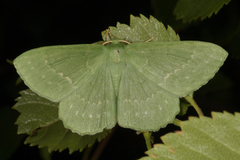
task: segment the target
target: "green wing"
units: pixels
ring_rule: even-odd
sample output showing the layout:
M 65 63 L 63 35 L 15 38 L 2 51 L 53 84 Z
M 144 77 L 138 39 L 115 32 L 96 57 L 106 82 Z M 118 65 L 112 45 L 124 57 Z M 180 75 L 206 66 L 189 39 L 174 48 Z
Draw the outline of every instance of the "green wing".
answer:
M 123 127 L 143 131 L 158 131 L 161 127 L 165 127 L 168 123 L 173 122 L 176 115 L 179 111 L 179 98 L 175 95 L 172 94 L 156 85 L 156 84 L 149 80 L 140 73 L 132 64 L 127 61 L 123 69 L 120 83 L 118 100 L 117 104 L 118 104 L 117 112 L 118 124 Z
M 88 44 L 82 45 L 72 45 L 60 46 L 44 47 L 31 50 L 24 53 L 14 60 L 14 64 L 17 69 L 17 71 L 28 87 L 40 95 L 54 101 L 60 102 L 59 105 L 59 117 L 63 122 L 64 126 L 81 135 L 90 134 L 94 134 L 103 131 L 103 129 L 111 129 L 116 123 L 116 99 L 107 59 L 106 51 L 102 45 Z
M 210 79 L 211 79 L 223 63 L 227 56 L 227 52 L 220 47 L 211 43 L 197 42 L 184 42 L 160 42 L 138 43 L 128 44 L 126 50 L 126 63 L 122 72 L 117 103 L 118 122 L 120 126 L 142 131 L 157 131 L 161 127 L 165 127 L 168 123 L 172 122 L 179 111 L 179 97 L 184 96 L 194 91 L 206 83 Z
M 187 95 L 201 87 L 203 85 L 207 83 L 209 79 L 211 79 L 221 66 L 225 60 L 227 56 L 227 52 L 219 46 L 211 43 L 194 41 L 181 41 L 179 42 L 160 42 L 138 43 L 134 43 L 127 46 L 127 51 L 130 61 L 142 75 L 165 90 L 180 97 Z
M 59 106 L 59 116 L 62 121 L 63 119 L 64 126 L 67 128 L 71 128 L 72 131 L 82 135 L 88 134 L 92 135 L 103 131 L 103 129 L 110 129 L 115 126 L 116 122 L 116 98 L 114 92 L 113 84 L 111 75 L 109 67 L 106 61 L 99 69 L 98 73 L 91 77 L 87 83 L 80 87 L 61 102 Z
M 103 49 L 104 46 L 92 44 L 84 44 L 80 45 L 73 45 L 59 46 L 43 47 L 35 49 L 30 50 L 24 53 L 18 57 L 14 60 L 14 64 L 16 68 L 18 73 L 24 81 L 29 88 L 40 95 L 53 101 L 59 102 L 62 99 L 78 88 L 80 86 L 85 84 L 91 76 L 95 74 L 103 63 L 105 55 Z

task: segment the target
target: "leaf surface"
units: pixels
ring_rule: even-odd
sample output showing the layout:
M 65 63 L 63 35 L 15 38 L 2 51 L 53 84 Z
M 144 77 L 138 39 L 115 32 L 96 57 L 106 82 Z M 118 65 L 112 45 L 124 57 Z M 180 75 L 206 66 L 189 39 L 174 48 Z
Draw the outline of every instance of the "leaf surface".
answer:
M 216 159 L 220 160 L 231 159 L 239 159 L 240 155 L 239 151 L 240 149 L 240 129 L 239 125 L 240 123 L 240 114 L 235 112 L 235 115 L 226 112 L 222 113 L 212 112 L 212 118 L 204 117 L 197 118 L 195 117 L 190 117 L 188 121 L 180 122 L 181 131 L 176 132 L 167 134 L 162 137 L 161 138 L 164 144 L 155 144 L 153 148 L 147 151 L 148 157 L 141 158 L 141 160 L 163 159 L 174 159 L 178 160 L 191 159 Z
M 30 144 L 30 146 L 35 146 L 36 144 L 40 148 L 47 146 L 49 151 L 50 152 L 59 150 L 60 152 L 68 148 L 70 154 L 73 152 L 78 150 L 81 151 L 88 146 L 88 147 L 92 146 L 95 141 L 97 140 L 99 141 L 106 137 L 108 133 L 107 129 L 100 133 L 93 135 L 89 135 L 81 136 L 76 133 L 70 132 L 72 131 L 63 127 L 62 121 L 59 121 L 47 127 L 40 129 L 34 136 L 30 136 L 26 139 L 25 144 Z
M 82 151 L 85 147 L 90 146 L 97 140 L 100 141 L 108 134 L 107 130 L 93 136 L 88 135 L 84 136 L 81 136 L 75 133 L 68 129 L 64 128 L 62 121 L 59 120 L 58 115 L 58 103 L 49 101 L 49 100 L 39 96 L 35 93 L 30 90 L 20 91 L 21 97 L 17 98 L 17 103 L 13 108 L 21 113 L 17 120 L 16 124 L 18 124 L 18 134 L 22 134 L 25 133 L 30 134 L 24 143 L 29 144 L 32 146 L 37 145 L 41 148 L 47 146 L 49 151 L 54 151 L 59 150 L 60 152 L 68 147 L 70 153 L 74 152 L 74 151 L 78 150 Z
M 44 127 L 56 122 L 57 121 L 59 121 L 58 114 L 58 103 L 54 102 L 39 96 L 35 93 L 28 89 L 20 92 L 21 97 L 20 97 L 16 99 L 17 103 L 13 106 L 13 110 L 14 109 L 21 113 L 18 118 L 15 124 L 19 125 L 18 126 L 18 134 L 24 134 L 22 133 L 32 134 L 32 132 L 36 129 L 40 127 Z
M 183 19 L 183 22 L 189 22 L 196 19 L 201 18 L 201 20 L 205 19 L 207 17 L 211 17 L 213 13 L 217 14 L 217 13 L 226 3 L 226 5 L 232 0 L 202 0 L 198 1 L 194 0 L 179 0 L 174 11 L 174 14 L 177 16 L 176 19 Z
M 140 18 L 132 15 L 130 17 L 130 26 L 129 26 L 125 24 L 117 23 L 116 27 L 109 27 L 111 35 L 112 35 L 114 39 L 125 40 L 131 43 L 141 42 L 145 42 L 150 39 L 152 39 L 151 42 L 175 41 L 180 41 L 180 38 L 170 26 L 166 29 L 164 25 L 151 15 L 149 19 L 144 16 L 140 14 Z M 103 40 L 107 39 L 106 38 L 106 32 L 104 31 L 103 30 L 102 35 Z M 107 40 L 109 40 L 110 36 L 109 38 L 109 35 Z

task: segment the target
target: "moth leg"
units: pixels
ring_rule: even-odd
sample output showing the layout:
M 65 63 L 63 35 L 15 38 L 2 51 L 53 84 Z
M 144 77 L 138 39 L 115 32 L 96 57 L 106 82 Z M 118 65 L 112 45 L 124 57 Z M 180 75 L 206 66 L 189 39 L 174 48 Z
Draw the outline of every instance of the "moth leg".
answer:
M 147 42 L 149 42 L 155 38 L 157 36 L 155 36 L 146 41 Z
M 107 36 L 109 35 L 111 39 L 112 37 L 113 39 L 113 37 L 110 32 L 110 31 L 109 27 L 108 29 L 106 29 L 105 42 L 107 41 Z

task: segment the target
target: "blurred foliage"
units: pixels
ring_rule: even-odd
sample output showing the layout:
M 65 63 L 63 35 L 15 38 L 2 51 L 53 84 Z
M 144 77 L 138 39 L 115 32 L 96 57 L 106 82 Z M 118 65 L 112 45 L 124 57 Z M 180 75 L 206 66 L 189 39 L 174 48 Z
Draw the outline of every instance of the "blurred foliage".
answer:
M 19 96 L 18 92 L 26 88 L 23 83 L 17 86 L 15 84 L 18 77 L 12 65 L 7 63 L 7 59 L 12 60 L 23 52 L 27 50 L 41 46 L 60 44 L 91 43 L 101 40 L 101 31 L 105 29 L 109 26 L 115 26 L 117 22 L 129 24 L 129 14 L 137 15 L 142 14 L 148 17 L 152 15 L 160 21 L 171 26 L 180 36 L 182 40 L 198 40 L 207 41 L 218 44 L 229 52 L 229 56 L 223 67 L 220 70 L 219 76 L 215 76 L 209 83 L 194 94 L 195 99 L 206 115 L 210 115 L 211 111 L 221 111 L 226 110 L 232 113 L 236 111 L 240 111 L 239 96 L 240 98 L 240 58 L 240 1 L 233 0 L 219 10 L 217 14 L 203 20 L 199 19 L 186 23 L 176 19 L 174 12 L 178 0 L 155 0 L 147 1 L 139 0 L 105 1 L 69 0 L 49 1 L 45 0 L 39 1 L 30 1 L 26 0 L 16 1 L 11 1 L 4 0 L 0 2 L 0 68 L 1 90 L 4 93 L 1 95 L 2 103 L 0 111 L 1 119 L 0 129 L 4 138 L 0 145 L 2 152 L 0 154 L 1 159 L 41 159 L 41 152 L 35 147 L 30 147 L 22 144 L 22 136 L 16 135 L 16 126 L 13 125 L 16 120 L 17 115 L 16 111 L 8 111 L 15 104 L 14 99 Z M 145 147 L 144 140 L 141 136 L 137 136 L 134 131 L 117 128 L 111 140 L 104 150 L 100 159 L 136 159 L 144 156 Z M 68 151 L 60 153 L 53 151 L 52 159 L 78 159 L 83 153 L 75 152 L 69 157 Z M 177 128 L 168 127 L 159 133 L 154 133 L 155 138 L 155 142 L 160 141 L 158 137 Z M 196 115 L 190 109 L 187 114 L 192 115 Z M 1 148 L 8 148 L 9 153 Z M 13 140 L 17 137 L 18 140 Z
M 178 0 L 177 4 L 174 10 L 174 14 L 176 15 L 176 19 L 182 19 L 184 23 L 185 22 L 189 22 L 193 20 L 195 20 L 199 18 L 202 20 L 206 18 L 206 17 L 210 17 L 214 14 L 218 14 L 217 13 L 224 5 L 229 3 L 232 0 L 210 0 L 212 1 L 206 0 L 197 1 L 195 0 Z
M 212 118 L 201 116 L 200 118 L 194 117 L 190 117 L 188 121 L 184 121 L 180 123 L 181 131 L 177 131 L 174 133 L 170 133 L 161 137 L 164 144 L 155 144 L 153 148 L 147 151 L 146 153 L 149 157 L 144 157 L 139 160 L 145 160 L 168 159 L 176 160 L 195 159 L 193 160 L 212 159 L 223 160 L 230 159 L 235 160 L 239 159 L 239 155 L 240 145 L 239 146 L 240 137 L 238 136 L 240 133 L 239 125 L 240 121 L 240 114 L 236 112 L 234 115 L 230 114 L 227 112 L 219 113 L 221 112 L 212 112 Z

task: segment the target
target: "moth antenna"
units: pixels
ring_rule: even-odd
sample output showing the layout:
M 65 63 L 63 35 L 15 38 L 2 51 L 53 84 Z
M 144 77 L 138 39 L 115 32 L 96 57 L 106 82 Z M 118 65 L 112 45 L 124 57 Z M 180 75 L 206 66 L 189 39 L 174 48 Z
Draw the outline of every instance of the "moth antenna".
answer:
M 112 41 L 107 41 L 101 44 L 103 45 L 103 46 L 107 44 L 112 43 Z
M 157 36 L 155 34 L 155 36 L 146 41 L 146 42 L 150 42 L 152 40 Z
M 130 42 L 123 40 L 119 40 L 119 42 L 127 44 L 130 44 Z

